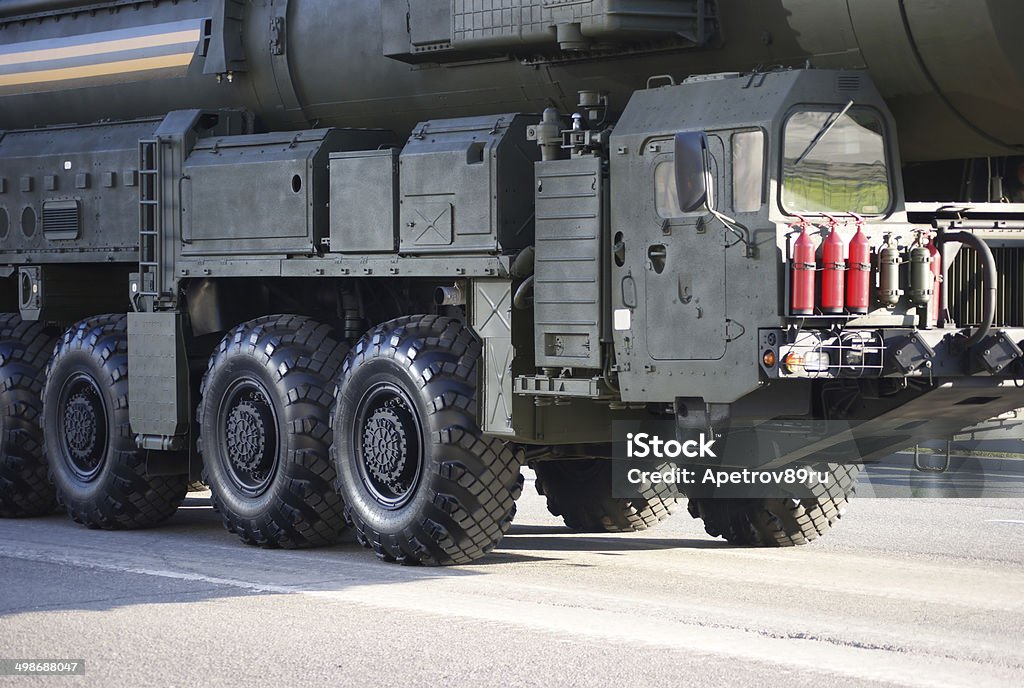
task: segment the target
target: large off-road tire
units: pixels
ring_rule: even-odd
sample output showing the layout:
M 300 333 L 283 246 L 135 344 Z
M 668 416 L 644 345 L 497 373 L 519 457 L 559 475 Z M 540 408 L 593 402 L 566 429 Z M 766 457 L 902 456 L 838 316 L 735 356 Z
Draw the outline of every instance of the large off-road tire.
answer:
M 0 314 L 0 517 L 21 517 L 51 513 L 56 507 L 55 491 L 49 479 L 41 424 L 42 416 L 42 392 L 45 380 L 45 368 L 55 343 L 55 336 L 41 323 L 24 321 L 16 314 Z
M 534 467 L 536 478 L 535 485 L 539 494 L 546 497 L 548 511 L 556 516 L 561 516 L 566 526 L 579 533 L 603 533 L 633 532 L 647 529 L 668 518 L 675 503 L 670 486 L 662 484 L 652 485 L 649 494 L 636 498 L 617 498 L 612 496 L 612 459 L 596 459 L 540 461 Z
M 809 487 L 813 496 L 798 499 L 792 498 L 735 499 L 731 498 L 690 498 L 688 509 L 692 517 L 702 519 L 707 533 L 716 537 L 722 537 L 732 544 L 748 546 L 772 546 L 785 547 L 805 544 L 824 534 L 845 512 L 846 506 L 854 494 L 856 478 L 861 466 L 852 465 L 822 464 L 813 468 L 819 471 L 828 470 L 831 477 L 827 484 L 817 483 Z
M 214 507 L 220 512 L 226 528 L 251 545 L 292 548 L 335 543 L 345 526 L 341 499 L 334 489 L 335 471 L 327 453 L 331 442 L 330 417 L 335 378 L 348 347 L 334 339 L 328 326 L 305 317 L 273 314 L 241 324 L 226 335 L 213 354 L 202 382 L 198 418 L 204 482 L 209 486 Z
M 346 504 L 346 514 L 356 531 L 358 540 L 384 560 L 412 564 L 440 565 L 468 563 L 490 552 L 509 528 L 522 484 L 520 469 L 523 457 L 501 441 L 482 436 L 475 413 L 481 344 L 472 331 L 454 319 L 435 316 L 410 316 L 387 322 L 373 329 L 356 344 L 345 361 L 338 385 L 332 452 L 338 468 L 338 486 Z
M 151 527 L 173 515 L 184 498 L 188 475 L 166 476 L 146 475 L 146 452 L 137 448 L 130 426 L 126 315 L 99 316 L 85 320 L 67 330 L 58 344 L 48 367 L 43 399 L 46 448 L 53 482 L 60 502 L 75 521 L 94 528 L 117 529 Z

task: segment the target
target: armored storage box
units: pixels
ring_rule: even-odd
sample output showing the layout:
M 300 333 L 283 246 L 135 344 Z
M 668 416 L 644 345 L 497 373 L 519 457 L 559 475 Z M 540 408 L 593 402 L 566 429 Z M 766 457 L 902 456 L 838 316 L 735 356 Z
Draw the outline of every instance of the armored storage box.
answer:
M 182 227 L 183 255 L 216 255 L 245 254 L 304 255 L 318 253 L 328 235 L 329 155 L 333 152 L 375 148 L 394 139 L 389 132 L 365 130 L 322 129 L 307 131 L 210 138 L 202 140 L 194 149 L 185 166 L 182 188 Z
M 394 252 L 397 246 L 398 194 L 398 149 L 386 149 L 330 154 L 330 248 L 332 252 L 355 253 Z
M 417 125 L 400 157 L 400 252 L 411 253 L 499 251 L 522 248 L 533 243 L 532 193 L 533 163 L 539 156 L 538 146 L 527 141 L 526 128 L 530 118 L 513 114 L 425 122 Z

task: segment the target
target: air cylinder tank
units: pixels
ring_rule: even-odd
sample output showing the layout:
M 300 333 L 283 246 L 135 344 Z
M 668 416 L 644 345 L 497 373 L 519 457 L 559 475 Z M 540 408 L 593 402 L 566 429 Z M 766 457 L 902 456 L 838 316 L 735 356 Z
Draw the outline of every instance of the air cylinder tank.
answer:
M 932 269 L 931 262 L 932 258 L 929 248 L 925 246 L 916 246 L 910 250 L 909 256 L 910 268 L 910 286 L 909 295 L 912 303 L 919 306 L 927 306 L 932 298 L 935 278 Z
M 901 257 L 899 248 L 887 240 L 878 254 L 879 287 L 878 292 L 879 301 L 885 306 L 890 307 L 895 306 L 899 301 L 901 291 L 899 282 Z

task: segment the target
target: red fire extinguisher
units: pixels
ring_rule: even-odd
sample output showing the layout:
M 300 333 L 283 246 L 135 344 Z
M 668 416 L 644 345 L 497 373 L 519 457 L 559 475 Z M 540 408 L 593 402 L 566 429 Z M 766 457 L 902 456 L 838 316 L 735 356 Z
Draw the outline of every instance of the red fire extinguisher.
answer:
M 848 252 L 848 269 L 846 279 L 846 305 L 849 312 L 857 314 L 862 314 L 868 311 L 870 304 L 871 250 L 870 242 L 862 231 L 863 219 L 856 214 L 852 214 L 856 224 L 857 230 L 850 242 Z
M 844 288 L 846 264 L 845 259 L 845 245 L 838 231 L 838 220 L 826 214 L 830 225 L 830 233 L 823 243 L 822 252 L 823 265 L 821 307 L 824 313 L 833 314 L 842 313 L 845 305 Z
M 795 315 L 813 315 L 815 300 L 815 273 L 816 269 L 815 248 L 813 242 L 807 232 L 808 222 L 800 216 L 800 221 L 792 228 L 800 230 L 800 234 L 794 243 L 792 260 L 791 297 L 791 312 Z

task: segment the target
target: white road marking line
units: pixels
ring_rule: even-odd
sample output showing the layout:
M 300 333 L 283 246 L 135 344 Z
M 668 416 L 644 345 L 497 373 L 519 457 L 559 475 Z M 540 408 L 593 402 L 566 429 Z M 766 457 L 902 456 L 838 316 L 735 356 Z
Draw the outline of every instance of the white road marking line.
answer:
M 1024 520 L 1002 519 L 992 519 L 984 521 L 987 523 L 996 523 L 1013 524 L 1024 525 Z
M 444 589 L 445 579 L 422 579 L 405 583 L 355 585 L 338 590 L 318 590 L 145 566 L 127 566 L 64 554 L 28 551 L 26 547 L 13 548 L 0 545 L 0 556 L 17 559 L 220 585 L 259 593 L 295 594 L 344 603 L 512 625 L 556 634 L 561 637 L 593 638 L 650 646 L 711 657 L 727 656 L 746 661 L 766 663 L 855 679 L 893 682 L 910 686 L 961 686 L 973 688 L 980 683 L 1009 683 L 1011 673 L 973 662 L 961 662 L 928 656 L 917 656 L 893 651 L 832 644 L 812 639 L 773 638 L 742 630 L 697 625 L 674 620 L 649 617 L 639 618 L 632 614 L 593 608 L 565 608 L 528 600 L 481 598 L 467 600 L 465 595 Z M 629 628 L 629 638 L 623 638 L 623 628 Z

